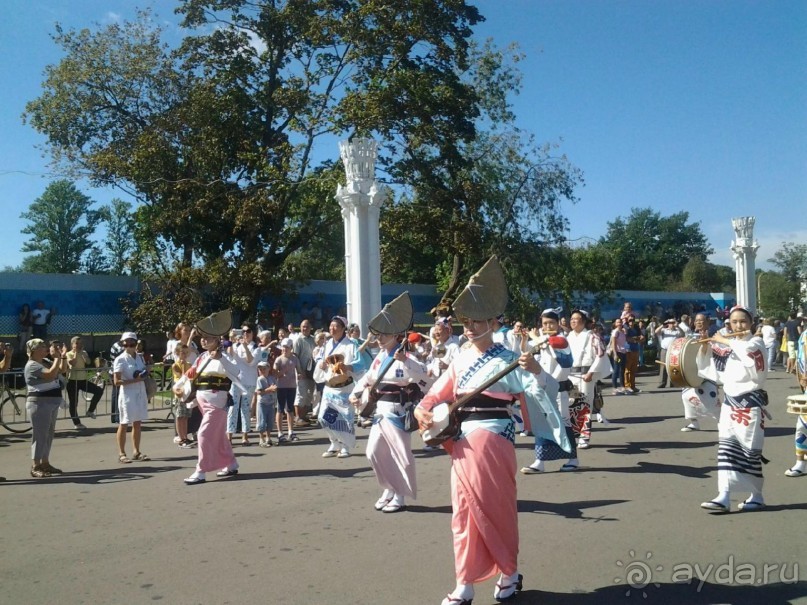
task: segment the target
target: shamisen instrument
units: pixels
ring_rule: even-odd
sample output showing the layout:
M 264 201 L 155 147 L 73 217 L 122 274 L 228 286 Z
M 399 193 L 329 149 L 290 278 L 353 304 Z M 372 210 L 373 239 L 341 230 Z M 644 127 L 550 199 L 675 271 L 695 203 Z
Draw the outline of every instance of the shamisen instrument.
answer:
M 432 426 L 427 429 L 421 430 L 421 436 L 426 445 L 437 446 L 454 437 L 459 433 L 460 425 L 457 414 L 467 403 L 516 369 L 519 365 L 518 358 L 502 370 L 486 381 L 472 392 L 464 395 L 452 403 L 439 403 L 432 410 Z M 530 349 L 526 354 L 537 355 L 546 342 L 541 342 Z
M 394 356 L 398 351 L 402 349 L 406 350 L 406 344 L 408 341 L 404 333 L 404 338 L 389 355 L 385 360 L 380 372 L 373 385 L 363 391 L 358 412 L 362 418 L 371 418 L 375 412 L 380 395 L 378 388 L 387 372 L 394 363 Z
M 807 415 L 807 394 L 802 395 L 792 395 L 787 397 L 787 413 L 801 415 Z

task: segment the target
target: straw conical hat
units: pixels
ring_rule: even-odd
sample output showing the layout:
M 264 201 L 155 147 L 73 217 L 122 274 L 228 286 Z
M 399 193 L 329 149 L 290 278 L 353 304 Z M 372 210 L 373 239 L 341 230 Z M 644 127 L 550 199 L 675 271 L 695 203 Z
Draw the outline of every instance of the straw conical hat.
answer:
M 497 317 L 504 312 L 508 301 L 508 292 L 502 268 L 497 257 L 493 255 L 478 272 L 471 276 L 468 284 L 453 303 L 453 308 L 458 317 L 463 317 L 475 320 L 484 320 Z
M 386 304 L 382 310 L 374 317 L 370 321 L 368 325 L 371 332 L 382 334 L 399 334 L 404 332 L 410 328 L 412 324 L 413 312 L 413 306 L 408 292 L 404 292 L 392 301 Z
M 196 327 L 201 333 L 212 336 L 221 336 L 227 334 L 232 326 L 232 313 L 230 309 L 226 309 L 212 314 L 196 323 Z

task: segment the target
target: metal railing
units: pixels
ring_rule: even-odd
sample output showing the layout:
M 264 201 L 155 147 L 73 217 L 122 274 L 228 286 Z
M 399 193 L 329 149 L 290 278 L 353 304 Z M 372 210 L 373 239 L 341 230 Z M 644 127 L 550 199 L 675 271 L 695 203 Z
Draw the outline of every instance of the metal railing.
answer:
M 25 404 L 27 393 L 22 369 L 13 369 L 0 375 L 0 423 L 11 432 L 22 432 L 27 430 L 30 425 Z M 154 364 L 148 367 L 158 385 L 158 392 L 149 403 L 149 412 L 158 412 L 167 411 L 166 418 L 171 414 L 173 396 L 170 390 L 172 379 L 170 367 L 162 364 Z M 104 390 L 95 412 L 96 417 L 113 417 L 112 402 L 113 388 L 111 382 L 111 374 L 104 375 L 105 369 L 97 370 L 87 368 L 88 380 L 104 379 Z M 77 416 L 81 419 L 86 418 L 91 399 L 81 392 L 77 398 Z M 63 387 L 62 396 L 65 405 L 60 409 L 58 421 L 70 420 L 67 391 Z

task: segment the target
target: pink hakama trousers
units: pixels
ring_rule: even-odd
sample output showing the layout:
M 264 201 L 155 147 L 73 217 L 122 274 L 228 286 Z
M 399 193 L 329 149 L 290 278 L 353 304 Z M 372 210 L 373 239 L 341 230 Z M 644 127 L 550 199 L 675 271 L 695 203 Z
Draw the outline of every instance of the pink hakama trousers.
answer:
M 391 420 L 383 417 L 378 422 L 373 423 L 367 445 L 367 457 L 376 475 L 379 485 L 383 488 L 392 490 L 396 494 L 409 498 L 416 499 L 417 492 L 415 468 L 415 461 L 411 449 L 411 434 L 396 428 Z
M 483 429 L 477 429 L 458 441 L 450 441 L 443 445 L 452 458 L 451 484 L 453 513 L 451 525 L 454 538 L 455 570 L 457 582 L 467 584 L 482 582 L 499 573 L 510 575 L 516 573 L 519 542 L 517 511 L 516 458 L 513 444 L 505 438 Z
M 235 465 L 236 459 L 226 431 L 227 419 L 227 408 L 221 408 L 197 399 L 200 408 L 203 414 L 203 418 L 197 434 L 198 446 L 198 455 L 197 472 L 211 472 L 231 468 Z

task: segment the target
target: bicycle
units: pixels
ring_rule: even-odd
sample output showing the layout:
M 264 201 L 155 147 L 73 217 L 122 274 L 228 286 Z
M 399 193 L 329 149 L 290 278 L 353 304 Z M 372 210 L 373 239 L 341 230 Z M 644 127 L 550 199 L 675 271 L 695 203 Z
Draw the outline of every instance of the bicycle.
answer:
M 111 363 L 105 356 L 105 352 L 101 351 L 95 361 L 96 371 L 95 375 L 89 379 L 89 382 L 104 389 L 105 389 L 110 378 L 110 373 Z M 83 391 L 82 393 L 84 398 L 87 403 L 91 402 L 93 395 L 91 392 Z
M 9 431 L 13 433 L 24 433 L 29 431 L 33 428 L 30 423 L 25 422 L 25 409 L 21 408 L 17 401 L 17 395 L 8 385 L 6 381 L 7 374 L 3 374 L 0 389 L 0 424 Z

